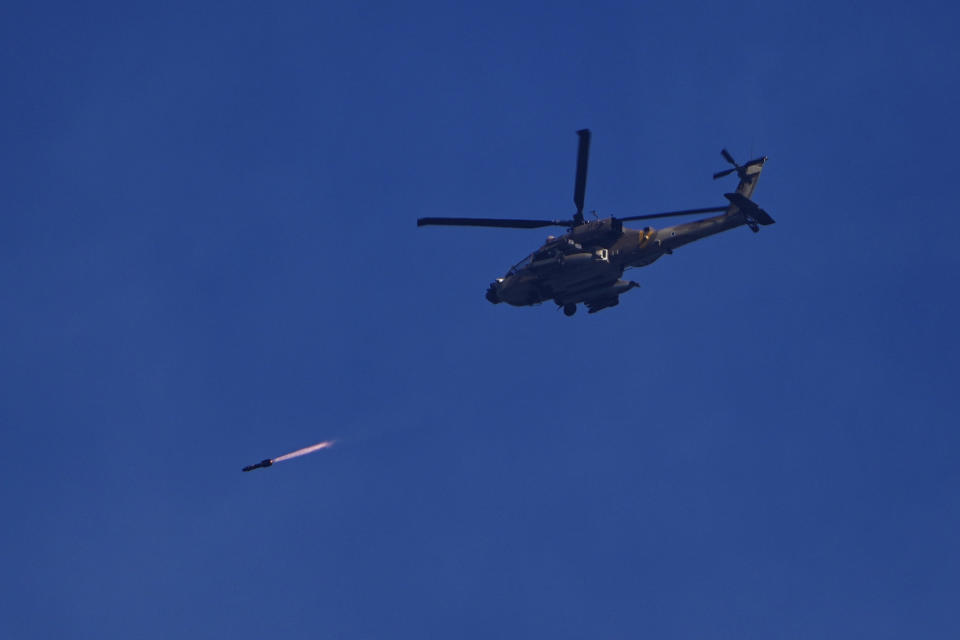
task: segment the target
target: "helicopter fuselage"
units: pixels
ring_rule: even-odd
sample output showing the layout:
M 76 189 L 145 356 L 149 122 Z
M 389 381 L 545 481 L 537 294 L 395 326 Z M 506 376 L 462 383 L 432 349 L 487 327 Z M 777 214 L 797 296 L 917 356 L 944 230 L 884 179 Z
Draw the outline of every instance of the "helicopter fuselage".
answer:
M 550 226 L 565 226 L 569 232 L 558 237 L 548 236 L 546 243 L 491 284 L 485 296 L 494 305 L 503 302 L 515 306 L 530 306 L 552 299 L 569 317 L 576 312 L 578 304 L 583 303 L 591 313 L 619 304 L 619 296 L 639 284 L 620 279 L 627 268 L 647 266 L 679 247 L 702 238 L 744 225 L 756 233 L 761 225 L 774 224 L 774 218 L 750 200 L 767 157 L 758 157 L 740 166 L 725 148 L 720 153 L 732 167 L 713 174 L 714 180 L 736 172 L 739 182 L 735 192 L 724 194 L 730 204 L 723 206 L 607 218 L 586 222 L 583 213 L 588 159 L 591 134 L 587 128 L 576 131 L 579 138 L 573 202 L 577 212 L 568 220 L 438 217 L 417 218 L 417 226 L 433 225 L 532 229 Z M 623 227 L 624 222 L 701 214 L 721 213 L 715 216 L 658 230 L 648 227 L 641 230 Z
M 702 238 L 746 224 L 747 220 L 734 205 L 722 215 L 656 230 L 650 227 L 641 230 L 626 228 L 615 217 L 587 222 L 558 237 L 549 237 L 543 246 L 491 284 L 486 297 L 492 303 L 504 302 L 514 306 L 535 305 L 551 299 L 566 309 L 579 303 L 585 303 L 591 313 L 618 304 L 619 295 L 635 287 L 637 283 L 620 279 L 626 268 L 646 266 L 681 246 Z

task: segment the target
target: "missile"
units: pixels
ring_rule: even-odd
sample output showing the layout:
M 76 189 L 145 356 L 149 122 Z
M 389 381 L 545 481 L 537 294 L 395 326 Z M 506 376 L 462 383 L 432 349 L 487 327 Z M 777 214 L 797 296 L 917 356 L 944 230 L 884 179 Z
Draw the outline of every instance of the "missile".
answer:
M 318 443 L 272 459 L 265 459 L 256 464 L 244 467 L 241 471 L 248 472 L 260 468 L 266 468 L 271 466 L 276 463 L 282 462 L 290 459 L 299 457 L 333 445 L 334 441 L 331 440 Z
M 270 459 L 265 459 L 260 462 L 256 464 L 244 467 L 242 470 L 244 472 L 248 472 L 260 468 L 266 468 L 272 466 L 274 460 Z

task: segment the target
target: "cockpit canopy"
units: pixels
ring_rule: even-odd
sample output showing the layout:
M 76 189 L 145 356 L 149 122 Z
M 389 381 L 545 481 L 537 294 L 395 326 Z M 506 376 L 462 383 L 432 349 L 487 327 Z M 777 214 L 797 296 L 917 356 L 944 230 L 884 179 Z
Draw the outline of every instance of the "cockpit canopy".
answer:
M 516 264 L 510 268 L 507 274 L 508 277 L 516 274 L 528 266 L 533 262 L 534 258 L 537 254 L 535 253 L 529 255 L 521 261 Z
M 545 244 L 536 251 L 525 258 L 516 264 L 508 271 L 507 276 L 514 275 L 529 266 L 532 262 L 542 260 L 556 256 L 559 253 L 566 253 L 570 250 L 563 249 L 568 245 L 573 248 L 580 248 L 580 246 L 575 244 L 565 236 L 558 238 L 554 236 L 548 236 Z

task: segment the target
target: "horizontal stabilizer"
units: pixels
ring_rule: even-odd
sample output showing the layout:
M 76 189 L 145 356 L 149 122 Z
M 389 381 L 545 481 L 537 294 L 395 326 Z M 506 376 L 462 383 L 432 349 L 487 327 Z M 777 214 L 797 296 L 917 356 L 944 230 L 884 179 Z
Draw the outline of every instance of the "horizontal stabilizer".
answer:
M 758 224 L 763 225 L 775 224 L 775 221 L 770 215 L 751 200 L 740 193 L 735 192 L 723 194 L 744 216 Z

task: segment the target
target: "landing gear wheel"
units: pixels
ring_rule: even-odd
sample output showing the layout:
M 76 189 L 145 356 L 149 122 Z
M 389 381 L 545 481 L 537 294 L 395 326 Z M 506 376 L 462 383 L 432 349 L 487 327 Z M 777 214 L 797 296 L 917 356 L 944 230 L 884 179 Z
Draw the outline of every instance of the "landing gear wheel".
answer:
M 577 310 L 576 304 L 567 304 L 563 306 L 563 311 L 565 315 L 569 317 L 574 315 Z

